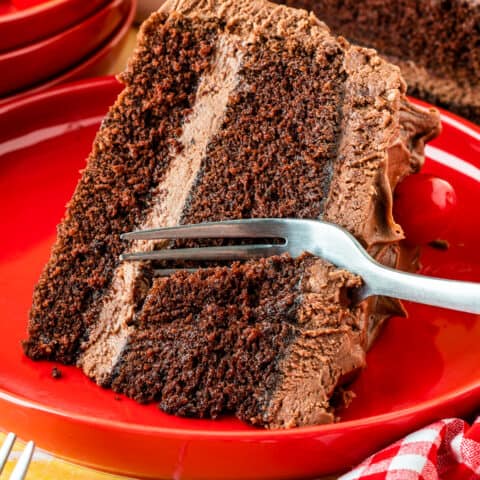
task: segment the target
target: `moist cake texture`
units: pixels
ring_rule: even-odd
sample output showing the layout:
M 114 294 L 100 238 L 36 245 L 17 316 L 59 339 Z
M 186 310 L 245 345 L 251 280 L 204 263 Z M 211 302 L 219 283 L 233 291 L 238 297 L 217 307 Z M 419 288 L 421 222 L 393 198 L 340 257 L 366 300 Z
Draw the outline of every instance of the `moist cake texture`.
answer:
M 180 416 L 213 417 L 229 412 L 248 422 L 269 427 L 288 427 L 334 421 L 335 414 L 331 399 L 335 389 L 365 365 L 365 353 L 384 319 L 400 310 L 397 301 L 374 297 L 357 306 L 350 304 L 352 289 L 361 285 L 361 279 L 307 254 L 296 260 L 285 256 L 205 268 L 193 273 L 178 272 L 167 278 L 155 278 L 151 264 L 119 262 L 121 252 L 176 247 L 168 243 L 120 241 L 120 234 L 131 230 L 236 218 L 269 217 L 323 218 L 349 229 L 379 261 L 395 267 L 400 261 L 403 233 L 392 217 L 392 192 L 399 180 L 421 168 L 424 142 L 439 133 L 437 112 L 417 109 L 405 99 L 405 85 L 397 68 L 384 61 L 372 50 L 357 47 L 331 35 L 327 27 L 312 14 L 258 0 L 169 1 L 142 26 L 136 51 L 120 80 L 126 85 L 101 125 L 85 170 L 60 225 L 51 256 L 35 289 L 25 350 L 28 357 L 78 365 L 93 381 L 143 402 L 158 401 L 163 410 Z
M 238 417 L 250 423 L 282 427 L 329 422 L 334 416 L 329 400 L 339 379 L 364 365 L 365 354 L 362 345 L 362 327 L 357 308 L 351 308 L 349 298 L 350 290 L 361 285 L 360 279 L 321 260 L 306 256 L 295 260 L 288 257 L 276 257 L 224 267 L 201 269 L 195 274 L 176 273 L 168 279 L 156 279 L 135 322 L 135 328 L 126 347 L 111 386 L 142 402 L 157 400 L 165 412 L 198 417 L 215 417 L 224 412 L 235 412 Z M 283 371 L 284 381 L 278 383 Z
M 410 94 L 446 108 L 475 122 L 480 124 L 480 0 L 370 0 L 366 1 L 346 0 L 277 0 L 292 6 L 313 10 L 318 17 L 329 25 L 335 33 L 343 35 L 352 42 L 376 49 L 390 61 L 399 66 L 408 85 Z

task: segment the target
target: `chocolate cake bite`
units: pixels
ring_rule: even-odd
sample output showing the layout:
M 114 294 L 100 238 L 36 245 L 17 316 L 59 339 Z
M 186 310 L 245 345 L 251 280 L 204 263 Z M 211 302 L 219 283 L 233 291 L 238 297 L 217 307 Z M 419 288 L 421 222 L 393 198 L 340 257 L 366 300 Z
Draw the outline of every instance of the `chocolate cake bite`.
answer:
M 344 36 L 353 43 L 377 49 L 382 56 L 400 67 L 403 76 L 407 82 L 409 94 L 446 108 L 475 122 L 480 124 L 480 2 L 476 0 L 371 0 L 364 1 L 350 0 L 275 0 L 281 3 L 311 10 L 336 33 Z
M 286 256 L 202 268 L 193 273 L 178 272 L 166 278 L 155 278 L 149 264 L 119 262 L 121 252 L 176 247 L 172 244 L 122 241 L 119 234 L 132 230 L 227 219 L 259 217 L 322 218 L 348 228 L 379 261 L 394 267 L 401 261 L 402 228 L 392 218 L 392 192 L 399 180 L 421 168 L 424 143 L 439 132 L 438 113 L 415 108 L 405 97 L 406 87 L 397 68 L 378 57 L 375 51 L 354 46 L 334 36 L 313 14 L 259 0 L 168 1 L 142 25 L 135 52 L 121 80 L 126 86 L 102 123 L 85 169 L 63 219 L 50 258 L 35 289 L 25 350 L 28 357 L 78 365 L 93 381 L 142 402 L 156 401 L 168 413 L 197 417 L 233 414 L 250 423 L 272 428 L 332 422 L 336 415 L 331 400 L 335 390 L 365 365 L 365 353 L 384 319 L 400 310 L 396 301 L 374 297 L 357 306 L 350 303 L 352 289 L 360 287 L 361 279 L 307 253 L 296 260 Z

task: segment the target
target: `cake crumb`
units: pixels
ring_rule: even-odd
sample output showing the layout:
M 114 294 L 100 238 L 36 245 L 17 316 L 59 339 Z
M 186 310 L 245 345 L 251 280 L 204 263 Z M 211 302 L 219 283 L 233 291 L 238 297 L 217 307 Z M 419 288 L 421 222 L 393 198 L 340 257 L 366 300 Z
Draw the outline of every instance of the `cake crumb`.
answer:
M 51 374 L 52 378 L 56 379 L 60 379 L 62 376 L 62 371 L 56 367 L 53 367 L 51 371 Z
M 119 395 L 115 395 L 114 398 L 114 400 L 119 401 L 121 401 L 121 396 Z
M 448 250 L 450 246 L 449 242 L 446 240 L 441 239 L 437 239 L 428 243 L 429 246 L 436 249 L 441 250 Z

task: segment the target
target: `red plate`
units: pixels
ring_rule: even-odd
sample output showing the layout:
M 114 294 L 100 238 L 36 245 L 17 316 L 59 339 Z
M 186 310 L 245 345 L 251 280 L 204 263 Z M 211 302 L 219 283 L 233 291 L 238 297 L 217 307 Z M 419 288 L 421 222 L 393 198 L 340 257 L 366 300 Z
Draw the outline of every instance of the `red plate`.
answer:
M 0 0 L 0 52 L 13 49 L 55 34 L 82 20 L 94 12 L 101 6 L 106 4 L 108 0 L 46 0 L 30 8 L 19 8 L 18 1 Z
M 137 0 L 129 0 L 129 10 L 125 19 L 109 39 L 84 60 L 70 69 L 63 72 L 59 75 L 51 78 L 40 84 L 22 92 L 0 99 L 0 106 L 17 100 L 24 97 L 50 88 L 56 85 L 84 78 L 102 75 L 111 70 L 124 46 L 130 26 L 134 18 L 136 8 Z
M 22 438 L 34 438 L 40 447 L 83 464 L 138 477 L 230 479 L 312 477 L 347 469 L 377 449 L 407 433 L 438 418 L 470 414 L 480 405 L 480 378 L 479 371 L 480 317 L 412 304 L 407 306 L 411 317 L 391 319 L 368 356 L 368 366 L 352 387 L 358 396 L 345 412 L 341 423 L 279 431 L 257 430 L 231 418 L 216 421 L 179 418 L 161 413 L 155 405 L 143 406 L 95 385 L 76 368 L 59 366 L 64 376 L 58 381 L 51 377 L 52 363 L 31 361 L 22 354 L 20 341 L 25 335 L 32 289 L 48 256 L 55 234 L 55 227 L 73 190 L 102 117 L 121 89 L 114 79 L 103 78 L 56 88 L 0 108 L 0 216 L 2 223 L 0 258 L 0 307 L 3 319 L 0 325 L 0 421 L 3 428 L 15 430 Z M 458 214 L 448 237 L 451 247 L 446 252 L 425 247 L 422 258 L 426 274 L 480 281 L 480 230 L 475 220 L 480 199 L 480 130 L 447 114 L 443 114 L 444 132 L 431 144 L 425 170 L 447 179 L 455 187 L 459 205 Z
M 126 18 L 131 6 L 131 0 L 113 0 L 95 14 L 67 30 L 47 39 L 20 49 L 0 54 L 0 96 L 4 96 L 41 82 L 70 68 L 100 47 L 113 33 Z

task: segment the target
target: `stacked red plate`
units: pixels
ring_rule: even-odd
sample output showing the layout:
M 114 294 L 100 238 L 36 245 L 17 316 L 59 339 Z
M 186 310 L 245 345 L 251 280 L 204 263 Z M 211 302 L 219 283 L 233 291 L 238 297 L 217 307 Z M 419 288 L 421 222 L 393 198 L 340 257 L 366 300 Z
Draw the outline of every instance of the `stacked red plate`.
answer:
M 137 0 L 0 0 L 0 70 L 2 74 L 0 78 L 0 104 L 28 93 L 70 80 L 105 72 L 115 59 L 134 16 Z

